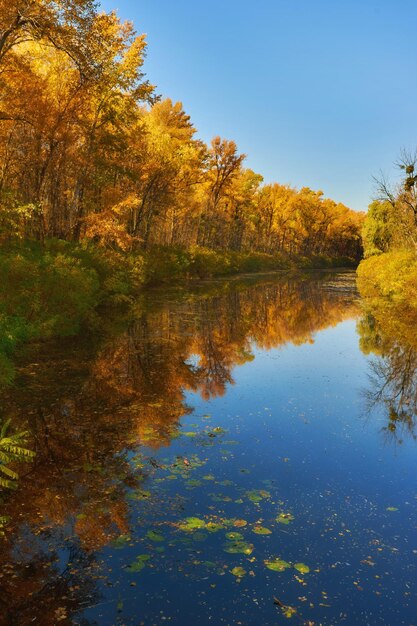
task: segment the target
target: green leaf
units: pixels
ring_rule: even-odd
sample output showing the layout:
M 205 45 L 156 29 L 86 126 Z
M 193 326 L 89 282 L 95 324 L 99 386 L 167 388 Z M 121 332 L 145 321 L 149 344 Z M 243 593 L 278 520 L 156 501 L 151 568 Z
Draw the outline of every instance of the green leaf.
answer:
M 161 534 L 154 530 L 149 530 L 146 534 L 146 538 L 154 542 L 160 542 L 164 541 L 164 536 Z
M 254 546 L 248 542 L 242 541 L 229 541 L 223 545 L 223 550 L 228 553 L 235 554 L 240 553 L 244 554 L 249 555 L 253 552 Z
M 266 567 L 271 570 L 274 571 L 278 572 L 282 572 L 291 567 L 290 563 L 287 562 L 279 558 L 274 558 L 276 559 L 265 560 L 264 562 Z
M 272 533 L 273 532 L 269 529 L 265 527 L 259 526 L 255 526 L 252 528 L 252 532 L 256 533 L 254 534 L 264 535 L 268 535 Z
M 294 520 L 294 516 L 292 514 L 288 513 L 282 513 L 278 515 L 276 519 L 277 522 L 282 524 L 287 525 Z
M 240 578 L 246 575 L 246 570 L 241 567 L 237 566 L 239 567 L 234 567 L 231 571 L 231 572 L 235 577 Z
M 295 563 L 293 567 L 301 573 L 304 574 L 306 574 L 310 572 L 310 569 L 306 564 L 302 563 Z
M 179 524 L 178 528 L 184 532 L 192 532 L 198 529 L 206 528 L 206 522 L 196 517 L 188 517 Z

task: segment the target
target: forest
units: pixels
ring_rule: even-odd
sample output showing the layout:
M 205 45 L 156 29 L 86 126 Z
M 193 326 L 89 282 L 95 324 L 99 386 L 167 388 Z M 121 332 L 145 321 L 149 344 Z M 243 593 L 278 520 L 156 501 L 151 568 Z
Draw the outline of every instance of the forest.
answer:
M 296 189 L 286 184 L 263 182 L 262 175 L 245 167 L 245 158 L 233 140 L 215 137 L 208 146 L 198 138 L 196 128 L 180 103 L 161 97 L 143 73 L 146 45 L 145 36 L 136 34 L 132 23 L 121 22 L 115 13 L 98 12 L 94 0 L 0 0 L 0 79 L 1 83 L 0 118 L 0 234 L 2 242 L 33 240 L 43 243 L 48 239 L 56 238 L 86 245 L 91 242 L 107 250 L 130 252 L 140 250 L 155 251 L 156 246 L 190 248 L 198 246 L 209 250 L 310 257 L 317 255 L 356 261 L 361 257 L 360 230 L 363 216 L 309 188 Z

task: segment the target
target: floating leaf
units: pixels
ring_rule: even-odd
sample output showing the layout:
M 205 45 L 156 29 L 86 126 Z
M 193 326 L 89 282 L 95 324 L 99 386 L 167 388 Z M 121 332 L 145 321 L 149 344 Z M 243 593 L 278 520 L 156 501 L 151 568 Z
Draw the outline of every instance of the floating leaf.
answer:
M 216 522 L 208 522 L 206 526 L 206 530 L 207 530 L 210 532 L 216 532 L 223 529 L 224 527 L 224 525 L 220 523 Z
M 127 567 L 127 571 L 134 573 L 140 572 L 146 565 L 146 563 L 150 558 L 150 556 L 146 554 L 141 554 L 136 557 L 136 560 Z
M 233 526 L 238 527 L 245 527 L 247 525 L 247 521 L 243 519 L 238 519 L 233 522 Z
M 228 553 L 235 554 L 240 553 L 250 555 L 254 549 L 253 545 L 247 542 L 243 541 L 229 541 L 223 545 L 223 550 Z
M 255 533 L 261 535 L 268 535 L 272 533 L 273 532 L 269 529 L 265 527 L 259 526 L 254 526 L 252 530 Z
M 206 528 L 206 522 L 196 517 L 188 517 L 179 524 L 179 529 L 185 532 L 192 532 L 198 529 Z
M 283 615 L 288 618 L 292 618 L 297 612 L 295 608 L 290 606 L 284 606 L 282 609 Z
M 243 535 L 241 533 L 235 532 L 229 532 L 225 535 L 227 539 L 234 541 L 242 540 L 243 539 Z
M 271 570 L 273 571 L 282 572 L 286 569 L 290 568 L 291 566 L 289 563 L 281 559 L 277 558 L 273 559 L 264 561 L 266 567 Z
M 146 538 L 154 542 L 160 542 L 164 541 L 164 536 L 156 531 L 152 530 L 149 530 L 146 534 Z
M 131 540 L 131 539 L 130 535 L 124 534 L 122 534 L 114 540 L 112 542 L 112 546 L 115 548 L 120 549 L 126 546 Z
M 238 578 L 245 576 L 246 572 L 242 567 L 234 567 L 231 571 L 232 574 Z
M 294 520 L 294 516 L 292 514 L 288 513 L 281 513 L 277 516 L 276 521 L 282 524 L 286 525 L 290 524 L 290 522 Z
M 269 498 L 271 494 L 267 491 L 263 490 L 251 490 L 246 492 L 246 497 L 253 502 L 256 503 L 260 502 L 263 499 Z
M 387 511 L 392 512 L 398 511 L 398 508 L 397 507 L 393 507 L 391 506 L 386 508 Z
M 147 499 L 151 496 L 151 492 L 139 489 L 137 491 L 129 493 L 128 496 L 129 499 L 139 500 L 143 500 Z
M 201 486 L 201 481 L 196 479 L 189 479 L 191 480 L 187 480 L 186 483 L 188 486 L 193 488 L 196 487 Z
M 303 574 L 306 574 L 310 572 L 310 568 L 305 564 L 303 563 L 295 563 L 294 566 L 294 568 Z

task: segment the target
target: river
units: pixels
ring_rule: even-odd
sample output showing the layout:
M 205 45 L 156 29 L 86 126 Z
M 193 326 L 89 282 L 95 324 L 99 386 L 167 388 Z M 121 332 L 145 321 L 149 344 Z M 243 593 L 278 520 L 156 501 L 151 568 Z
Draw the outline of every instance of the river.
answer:
M 16 492 L 6 499 L 3 509 L 8 519 L 0 545 L 0 623 L 9 626 L 43 625 L 221 625 L 266 626 L 284 623 L 324 625 L 417 624 L 417 456 L 412 399 L 415 352 L 402 353 L 400 342 L 391 342 L 389 352 L 356 290 L 354 273 L 324 273 L 293 277 L 277 275 L 208 282 L 197 286 L 147 290 L 128 311 L 100 313 L 79 337 L 28 345 L 18 355 L 15 385 L 1 392 L 2 412 L 20 427 L 27 426 L 37 453 L 35 462 L 25 468 Z M 401 377 L 407 367 L 406 383 Z

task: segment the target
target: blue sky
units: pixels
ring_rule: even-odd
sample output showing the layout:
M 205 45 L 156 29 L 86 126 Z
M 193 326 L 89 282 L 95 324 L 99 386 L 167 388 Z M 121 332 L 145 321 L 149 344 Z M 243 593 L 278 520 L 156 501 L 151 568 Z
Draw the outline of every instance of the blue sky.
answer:
M 116 9 L 121 18 L 133 21 L 138 32 L 147 32 L 148 52 L 145 71 L 160 94 L 182 102 L 198 130 L 199 136 L 207 142 L 215 135 L 235 140 L 240 150 L 249 156 L 245 164 L 263 175 L 266 182 L 274 181 L 324 190 L 325 195 L 358 210 L 366 209 L 374 190 L 372 178 L 381 170 L 390 173 L 401 148 L 413 149 L 417 144 L 417 0 L 210 0 L 101 0 L 104 10 Z

